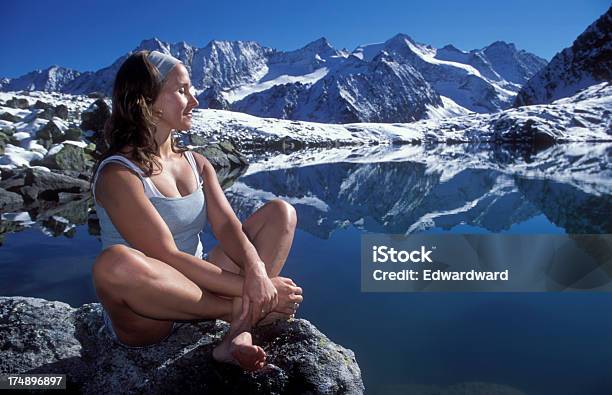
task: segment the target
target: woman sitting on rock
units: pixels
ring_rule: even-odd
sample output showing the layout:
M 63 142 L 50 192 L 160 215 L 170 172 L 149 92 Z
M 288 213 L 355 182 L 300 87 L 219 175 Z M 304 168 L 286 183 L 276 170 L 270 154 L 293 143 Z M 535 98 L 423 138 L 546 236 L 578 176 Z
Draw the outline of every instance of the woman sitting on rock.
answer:
M 215 360 L 237 364 L 247 370 L 256 370 L 265 366 L 266 354 L 262 348 L 252 344 L 251 327 L 292 317 L 302 299 L 302 291 L 290 278 L 278 277 L 292 244 L 297 214 L 291 205 L 281 200 L 269 201 L 241 224 L 223 193 L 211 163 L 200 154 L 179 147 L 172 135 L 173 130 L 187 131 L 192 125 L 192 110 L 199 104 L 190 91 L 190 79 L 186 67 L 174 57 L 155 51 L 140 51 L 128 57 L 118 71 L 113 90 L 112 115 L 104 131 L 109 147 L 93 169 L 92 186 L 95 205 L 100 222 L 103 250 L 94 263 L 93 278 L 97 294 L 104 308 L 104 318 L 107 331 L 119 343 L 129 347 L 140 347 L 161 342 L 174 332 L 177 321 L 209 319 L 221 319 L 231 323 L 228 334 L 212 353 Z M 207 219 L 219 243 L 208 255 L 204 254 L 199 235 Z

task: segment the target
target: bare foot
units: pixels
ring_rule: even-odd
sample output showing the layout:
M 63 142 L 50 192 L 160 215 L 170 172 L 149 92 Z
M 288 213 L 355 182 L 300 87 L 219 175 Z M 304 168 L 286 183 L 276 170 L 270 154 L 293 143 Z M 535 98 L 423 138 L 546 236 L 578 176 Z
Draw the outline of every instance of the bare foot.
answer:
M 228 334 L 221 344 L 213 350 L 213 358 L 219 362 L 230 363 L 237 365 L 248 371 L 254 371 L 263 368 L 266 364 L 266 355 L 264 350 L 260 347 L 252 344 L 252 338 L 250 332 L 242 332 L 235 336 Z

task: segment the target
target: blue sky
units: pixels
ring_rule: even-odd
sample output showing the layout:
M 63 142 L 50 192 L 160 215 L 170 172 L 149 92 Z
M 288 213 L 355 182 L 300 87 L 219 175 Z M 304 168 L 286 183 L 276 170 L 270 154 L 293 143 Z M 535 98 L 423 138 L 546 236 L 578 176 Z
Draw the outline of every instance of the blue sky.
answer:
M 12 0 L 4 2 L 0 24 L 0 44 L 3 60 L 0 64 L 0 76 L 13 78 L 38 68 L 42 69 L 54 64 L 81 70 L 96 70 L 110 64 L 121 55 L 135 48 L 143 39 L 155 37 L 168 42 L 185 41 L 200 48 L 213 39 L 238 40 L 254 40 L 263 45 L 281 50 L 296 49 L 320 37 L 326 37 L 334 47 L 352 49 L 361 44 L 381 42 L 400 32 L 408 34 L 417 41 L 439 47 L 450 43 L 463 50 L 483 47 L 497 40 L 507 41 L 547 59 L 563 48 L 569 46 L 578 35 L 610 7 L 610 0 L 558 1 L 521 0 L 509 1 L 477 1 L 325 0 L 293 1 L 289 0 L 211 1 L 108 0 L 104 1 L 45 1 Z

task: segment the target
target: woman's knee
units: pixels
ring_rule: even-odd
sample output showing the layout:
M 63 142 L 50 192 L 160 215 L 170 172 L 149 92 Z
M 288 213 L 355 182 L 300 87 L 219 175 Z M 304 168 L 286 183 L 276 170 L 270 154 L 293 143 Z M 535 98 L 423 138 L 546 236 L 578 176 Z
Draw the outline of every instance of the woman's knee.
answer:
M 94 263 L 93 268 L 93 276 L 96 286 L 104 286 L 105 284 L 120 285 L 127 281 L 133 284 L 135 280 L 144 276 L 150 276 L 151 274 L 149 266 L 144 258 L 146 257 L 143 253 L 139 251 L 124 245 L 113 245 L 101 252 Z
M 281 199 L 274 199 L 267 203 L 274 212 L 274 218 L 278 218 L 282 220 L 290 229 L 295 229 L 297 222 L 297 214 L 295 208 L 289 203 Z

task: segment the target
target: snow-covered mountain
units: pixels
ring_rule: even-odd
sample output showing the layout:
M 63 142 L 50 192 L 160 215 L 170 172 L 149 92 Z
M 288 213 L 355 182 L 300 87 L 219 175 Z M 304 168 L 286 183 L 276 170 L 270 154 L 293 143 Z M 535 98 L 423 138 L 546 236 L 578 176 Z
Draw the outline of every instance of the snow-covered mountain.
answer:
M 3 79 L 0 85 L 2 91 L 52 91 L 59 92 L 64 90 L 67 85 L 81 74 L 80 72 L 55 65 L 43 70 L 36 70 L 14 79 Z
M 482 49 L 465 52 L 448 45 L 439 50 L 427 45 L 418 43 L 405 34 L 399 34 L 384 43 L 358 47 L 353 54 L 366 61 L 374 60 L 378 54 L 386 52 L 399 63 L 412 65 L 434 89 L 441 95 L 451 99 L 462 107 L 475 112 L 492 112 L 507 108 L 511 105 L 515 94 L 524 82 L 546 64 L 545 60 L 524 51 L 517 51 L 514 45 L 501 42 L 496 42 Z
M 326 76 L 315 82 L 305 83 L 297 81 L 254 93 L 232 104 L 229 108 L 254 115 L 296 120 L 304 120 L 336 123 L 359 122 L 404 122 L 432 117 L 427 108 L 445 109 L 441 115 L 460 115 L 469 112 L 492 112 L 509 107 L 521 85 L 545 65 L 546 61 L 524 51 L 519 51 L 511 44 L 497 42 L 483 49 L 464 52 L 449 45 L 440 50 L 416 42 L 406 35 L 400 33 L 384 43 L 359 46 L 347 57 L 335 56 L 345 61 L 325 66 Z M 394 78 L 403 75 L 409 78 Z
M 283 119 L 304 120 L 332 123 L 371 122 L 410 122 L 427 117 L 428 107 L 443 107 L 442 99 L 412 66 L 396 62 L 384 52 L 369 63 L 352 56 L 327 75 L 311 85 L 298 82 L 291 84 L 278 85 L 266 91 L 252 94 L 232 105 L 233 110 L 264 117 L 271 117 Z
M 277 147 L 286 141 L 298 146 L 333 146 L 337 144 L 365 144 L 448 143 L 517 142 L 550 144 L 555 142 L 602 141 L 612 141 L 612 84 L 603 83 L 588 88 L 569 98 L 564 98 L 549 104 L 513 108 L 490 114 L 474 114 L 438 119 L 430 119 L 409 123 L 357 123 L 338 125 L 322 123 L 261 118 L 235 112 L 214 110 L 194 110 L 192 133 L 207 139 L 230 139 L 245 147 Z
M 101 92 L 110 95 L 115 74 L 121 64 L 132 52 L 144 49 L 172 54 L 186 64 L 202 107 L 231 109 L 261 116 L 335 123 L 358 122 L 404 122 L 427 118 L 459 115 L 468 113 L 497 111 L 508 106 L 521 83 L 543 66 L 545 61 L 505 43 L 495 43 L 483 49 L 464 52 L 450 46 L 438 50 L 416 42 L 404 34 L 399 34 L 384 43 L 362 46 L 352 52 L 336 49 L 324 38 L 320 38 L 295 51 L 278 51 L 251 41 L 212 41 L 200 49 L 184 42 L 166 43 L 156 38 L 142 41 L 133 51 L 118 58 L 109 66 L 96 71 L 81 72 L 65 69 L 52 73 L 31 73 L 13 80 L 3 79 L 0 83 L 0 90 L 44 90 L 75 94 Z
M 535 104 L 548 103 L 563 97 L 571 96 L 583 88 L 606 81 L 612 81 L 612 7 L 596 21 L 585 30 L 573 43 L 571 47 L 567 48 L 556 54 L 547 66 L 542 69 L 524 85 L 516 97 L 514 105 L 518 106 Z

